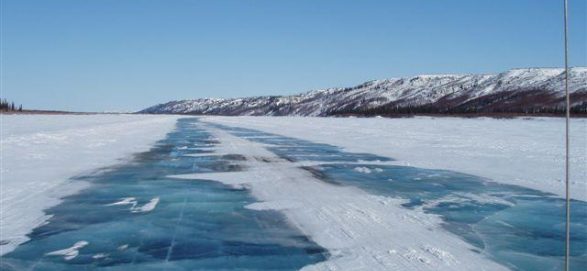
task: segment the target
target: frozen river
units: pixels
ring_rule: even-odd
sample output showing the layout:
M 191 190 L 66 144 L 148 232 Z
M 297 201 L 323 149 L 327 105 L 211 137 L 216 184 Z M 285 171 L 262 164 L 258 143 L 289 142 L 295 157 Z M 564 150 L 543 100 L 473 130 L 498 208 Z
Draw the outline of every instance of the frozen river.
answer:
M 385 165 L 389 158 L 362 153 L 350 153 L 333 146 L 241 128 L 237 128 L 217 125 L 223 129 L 228 130 L 234 135 L 264 144 L 269 150 L 290 161 L 301 163 L 310 161 L 319 163 L 305 168 L 322 180 L 334 184 L 354 186 L 373 194 L 408 200 L 403 206 L 410 209 L 420 209 L 427 213 L 442 217 L 444 229 L 461 237 L 476 247 L 476 251 L 514 270 L 559 270 L 564 267 L 565 201 L 556 195 L 518 186 L 497 183 L 478 177 L 451 171 L 425 169 L 393 165 Z M 572 225 L 571 267 L 578 270 L 587 268 L 587 202 L 572 200 Z
M 298 231 L 285 223 L 280 214 L 274 211 L 254 211 L 243 207 L 255 201 L 245 189 L 236 189 L 211 181 L 194 182 L 174 179 L 166 176 L 184 173 L 230 171 L 239 170 L 231 162 L 240 158 L 228 156 L 210 156 L 192 157 L 188 155 L 207 153 L 215 143 L 208 133 L 193 125 L 194 119 L 183 119 L 178 122 L 176 129 L 149 151 L 138 155 L 129 163 L 106 169 L 95 174 L 79 177 L 78 181 L 90 182 L 91 186 L 77 194 L 66 198 L 62 203 L 46 211 L 51 217 L 45 224 L 35 229 L 29 236 L 30 240 L 3 257 L 1 269 L 18 271 L 27 270 L 73 270 L 233 270 L 295 270 L 324 259 L 324 250 L 314 244 Z
M 247 185 L 232 186 L 201 178 L 196 181 L 172 177 L 190 174 L 238 173 L 248 171 L 244 156 L 234 153 L 219 153 L 214 151 L 221 142 L 208 130 L 213 129 L 227 133 L 244 141 L 257 144 L 329 186 L 357 188 L 375 197 L 383 197 L 401 201 L 402 212 L 423 213 L 441 220 L 441 230 L 470 244 L 473 253 L 513 270 L 560 270 L 564 253 L 564 201 L 556 195 L 518 186 L 497 183 L 475 176 L 451 171 L 392 165 L 392 158 L 363 153 L 346 152 L 337 147 L 250 129 L 202 123 L 194 118 L 179 119 L 175 129 L 149 151 L 136 155 L 132 161 L 79 177 L 75 181 L 90 183 L 89 187 L 74 195 L 66 197 L 62 203 L 45 211 L 51 218 L 28 235 L 30 240 L 3 257 L 2 270 L 288 270 L 296 270 L 337 257 L 278 211 L 249 207 L 259 203 Z M 573 200 L 572 269 L 587 269 L 587 204 L 583 201 Z M 424 246 L 420 248 L 447 262 L 451 255 L 432 246 Z M 274 163 L 256 157 L 268 167 L 283 167 L 283 163 Z M 423 264 L 429 263 L 427 258 L 413 254 Z M 430 233 L 430 241 L 438 237 Z M 390 255 L 398 252 L 389 249 Z M 250 178 L 244 174 L 240 178 Z

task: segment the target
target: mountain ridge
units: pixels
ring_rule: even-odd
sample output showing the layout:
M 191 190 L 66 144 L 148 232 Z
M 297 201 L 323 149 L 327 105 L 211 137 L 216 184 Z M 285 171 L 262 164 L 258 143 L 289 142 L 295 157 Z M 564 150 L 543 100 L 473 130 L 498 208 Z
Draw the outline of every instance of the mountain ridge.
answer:
M 234 116 L 243 115 L 266 116 L 327 116 L 351 114 L 356 115 L 372 115 L 440 113 L 559 113 L 564 107 L 564 68 L 520 68 L 494 74 L 424 74 L 412 76 L 368 81 L 353 87 L 341 87 L 315 90 L 294 95 L 274 96 L 261 96 L 241 98 L 207 98 L 173 101 L 153 106 L 137 112 L 151 114 L 201 114 Z M 587 112 L 587 67 L 575 67 L 570 69 L 569 87 L 573 102 L 572 107 L 574 111 L 580 113 Z

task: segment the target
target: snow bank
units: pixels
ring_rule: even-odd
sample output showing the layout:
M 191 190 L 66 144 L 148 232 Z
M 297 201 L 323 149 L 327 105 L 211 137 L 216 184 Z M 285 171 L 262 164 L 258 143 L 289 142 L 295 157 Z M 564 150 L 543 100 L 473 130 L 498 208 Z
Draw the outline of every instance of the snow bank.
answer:
M 82 182 L 67 182 L 71 177 L 117 163 L 119 159 L 128 157 L 133 153 L 145 151 L 156 141 L 163 138 L 174 126 L 177 116 L 110 115 L 2 115 L 1 145 L 2 155 L 0 196 L 1 212 L 0 226 L 1 232 L 0 241 L 5 245 L 0 245 L 0 255 L 11 251 L 19 244 L 27 240 L 25 235 L 48 218 L 42 211 L 59 203 L 61 197 L 74 193 L 85 186 Z
M 217 129 L 209 128 L 212 133 L 220 143 L 216 153 L 238 154 L 245 157 L 245 171 L 239 172 L 192 174 L 172 176 L 178 178 L 195 180 L 199 179 L 214 180 L 236 187 L 249 187 L 253 196 L 263 202 L 249 205 L 248 208 L 258 210 L 280 210 L 290 222 L 319 245 L 329 250 L 330 256 L 327 261 L 303 268 L 304 271 L 322 270 L 326 271 L 361 270 L 377 271 L 382 270 L 451 270 L 487 270 L 496 271 L 508 269 L 489 260 L 484 255 L 471 251 L 475 248 L 456 236 L 442 230 L 440 226 L 441 220 L 436 216 L 400 207 L 402 200 L 373 196 L 361 190 L 352 187 L 340 186 L 321 181 L 313 177 L 310 172 L 302 169 L 296 164 L 280 158 L 268 151 L 260 144 L 236 137 Z
M 343 147 L 349 152 L 363 152 L 395 158 L 398 164 L 425 168 L 446 169 L 480 176 L 499 182 L 528 187 L 564 196 L 564 118 L 502 119 L 478 118 L 473 119 L 455 118 L 437 118 L 423 117 L 398 119 L 380 118 L 243 117 L 205 117 L 203 121 L 241 127 Z M 587 119 L 572 119 L 571 156 L 572 197 L 576 199 L 587 200 Z

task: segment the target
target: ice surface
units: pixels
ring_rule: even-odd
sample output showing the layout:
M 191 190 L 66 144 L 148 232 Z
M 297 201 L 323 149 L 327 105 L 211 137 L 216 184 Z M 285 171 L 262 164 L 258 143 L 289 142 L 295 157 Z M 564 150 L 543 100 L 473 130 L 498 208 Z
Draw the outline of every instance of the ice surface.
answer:
M 47 223 L 37 228 L 29 235 L 30 240 L 4 256 L 0 268 L 4 271 L 34 270 L 38 271 L 117 270 L 131 271 L 166 270 L 296 270 L 306 265 L 324 260 L 324 250 L 309 240 L 300 232 L 286 223 L 281 215 L 274 211 L 255 211 L 244 207 L 255 202 L 246 189 L 237 189 L 215 182 L 200 180 L 193 182 L 167 177 L 167 175 L 212 172 L 230 172 L 241 169 L 231 163 L 240 159 L 236 156 L 211 155 L 198 157 L 185 155 L 196 153 L 198 148 L 207 148 L 215 144 L 208 134 L 194 126 L 195 119 L 180 119 L 176 129 L 149 151 L 136 155 L 134 159 L 97 173 L 79 176 L 75 181 L 83 180 L 91 185 L 87 188 L 68 197 L 61 203 L 47 210 L 47 214 L 51 216 Z M 128 211 L 134 205 L 140 212 Z
M 560 118 L 499 119 L 483 118 L 437 118 L 423 117 L 394 119 L 384 118 L 323 118 L 301 117 L 204 117 L 203 121 L 231 126 L 257 130 L 261 132 L 277 134 L 281 136 L 341 147 L 350 152 L 359 153 L 367 153 L 396 159 L 398 165 L 409 165 L 424 168 L 446 169 L 475 175 L 503 183 L 527 187 L 564 196 L 564 119 Z M 587 119 L 572 119 L 571 124 L 571 161 L 572 197 L 579 200 L 587 201 Z
M 147 203 L 140 207 L 135 207 L 131 208 L 131 212 L 135 213 L 144 212 L 149 212 L 155 209 L 158 204 L 160 200 L 160 198 L 158 197 L 156 197 L 152 199 Z
M 172 270 L 249 268 L 255 270 L 319 270 L 490 270 L 557 270 L 561 263 L 564 206 L 560 196 L 563 185 L 558 179 L 562 168 L 561 120 L 540 118 L 511 120 L 423 118 L 403 119 L 239 118 L 204 117 L 212 137 L 201 131 L 202 124 L 192 119 L 179 121 L 189 133 L 172 133 L 153 150 L 136 155 L 135 159 L 97 172 L 90 171 L 113 163 L 131 153 L 148 149 L 157 137 L 161 138 L 176 118 L 132 116 L 117 118 L 80 116 L 58 119 L 43 116 L 19 119 L 3 129 L 3 213 L 1 246 L 5 253 L 24 240 L 24 234 L 34 228 L 29 241 L 3 257 L 2 270 L 78 270 L 82 266 L 112 270 Z M 572 148 L 573 187 L 572 266 L 576 268 L 587 266 L 587 207 L 585 203 L 585 148 Z M 572 146 L 585 146 L 586 120 L 573 120 Z M 328 249 L 328 260 L 324 262 L 323 248 Z
M 48 216 L 43 213 L 43 209 L 57 205 L 62 197 L 73 194 L 87 186 L 82 182 L 70 182 L 71 177 L 120 162 L 120 159 L 127 159 L 134 153 L 148 150 L 154 142 L 164 137 L 166 133 L 172 129 L 178 117 L 174 116 L 108 115 L 1 115 L 2 176 L 0 193 L 1 213 L 0 227 L 1 231 L 0 242 L 0 255 L 11 251 L 19 244 L 28 240 L 25 236 L 35 227 L 44 223 Z
M 559 270 L 563 268 L 564 246 L 564 200 L 552 194 L 517 186 L 495 183 L 474 176 L 447 171 L 398 166 L 366 165 L 361 166 L 362 172 L 357 172 L 355 165 L 322 165 L 319 170 L 328 181 L 358 187 L 373 194 L 410 200 L 402 206 L 414 209 L 420 209 L 427 213 L 438 215 L 444 220 L 443 228 L 463 238 L 477 247 L 480 252 L 507 266 L 513 266 L 518 270 Z M 576 268 L 587 268 L 587 202 L 572 200 L 572 237 L 574 241 L 571 250 L 571 265 Z M 535 260 L 527 262 L 528 256 Z M 385 181 L 393 177 L 393 182 Z M 377 173 L 375 169 L 383 169 Z M 368 170 L 371 174 L 364 174 Z
M 63 256 L 64 260 L 68 261 L 73 259 L 79 255 L 79 250 L 88 245 L 89 243 L 86 241 L 80 241 L 75 243 L 72 247 L 47 253 L 46 254 L 46 255 L 53 256 Z
M 287 217 L 289 222 L 299 228 L 315 242 L 329 251 L 328 261 L 305 267 L 301 270 L 503 270 L 507 268 L 489 260 L 486 256 L 473 251 L 475 247 L 456 236 L 442 229 L 441 222 L 438 216 L 402 207 L 399 201 L 392 198 L 383 200 L 356 188 L 339 185 L 320 179 L 317 172 L 299 166 L 295 159 L 306 157 L 330 164 L 337 156 L 342 162 L 377 157 L 361 153 L 344 153 L 334 147 L 303 141 L 258 134 L 254 131 L 213 125 L 209 129 L 220 143 L 215 150 L 219 153 L 232 153 L 247 158 L 238 162 L 244 164 L 245 171 L 237 172 L 193 174 L 182 174 L 175 177 L 198 182 L 199 179 L 213 179 L 236 188 L 247 187 L 251 189 L 252 195 L 266 203 L 253 205 L 253 209 L 270 209 L 279 210 Z M 288 148 L 299 150 L 291 154 L 293 158 L 284 159 L 271 152 L 266 144 L 270 141 L 278 145 L 275 150 L 292 143 Z M 315 156 L 303 155 L 303 152 L 318 152 Z
M 475 176 L 443 170 L 424 169 L 386 164 L 378 160 L 372 160 L 376 166 L 363 159 L 369 154 L 344 152 L 336 147 L 259 132 L 249 129 L 212 125 L 236 136 L 262 144 L 260 150 L 251 150 L 246 141 L 235 144 L 235 140 L 223 135 L 219 136 L 235 151 L 247 150 L 254 160 L 269 163 L 262 166 L 265 171 L 267 167 L 283 167 L 294 167 L 307 161 L 324 161 L 322 165 L 299 167 L 312 173 L 314 177 L 331 184 L 355 186 L 373 194 L 408 200 L 400 206 L 442 217 L 442 227 L 478 247 L 473 250 L 516 270 L 557 270 L 562 268 L 564 252 L 564 228 L 561 223 L 564 219 L 564 201 L 555 195 L 518 186 L 500 184 Z M 575 200 L 573 204 L 572 237 L 574 241 L 571 252 L 571 266 L 578 268 L 587 268 L 587 234 L 587 203 Z M 259 208 L 282 210 L 289 212 L 308 207 L 295 198 L 271 200 Z M 453 254 L 433 246 L 419 245 L 428 253 L 454 263 L 458 262 Z M 427 264 L 431 263 L 430 259 L 411 246 L 403 256 Z M 270 150 L 294 163 L 285 165 L 262 149 Z M 253 191 L 258 180 L 252 181 L 241 175 L 239 182 L 252 183 Z M 223 153 L 227 152 L 227 148 L 220 148 Z M 296 188 L 287 191 L 295 194 Z M 377 220 L 381 220 L 380 214 L 376 214 Z M 286 177 L 273 176 L 279 180 Z M 226 180 L 220 175 L 219 180 Z M 254 178 L 259 179 L 258 172 Z

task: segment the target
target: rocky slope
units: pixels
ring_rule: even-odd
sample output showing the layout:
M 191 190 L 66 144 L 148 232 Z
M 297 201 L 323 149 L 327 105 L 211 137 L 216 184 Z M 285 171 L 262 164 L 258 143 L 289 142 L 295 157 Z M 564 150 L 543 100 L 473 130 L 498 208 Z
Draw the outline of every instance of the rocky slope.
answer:
M 286 96 L 269 96 L 245 98 L 232 98 L 226 99 L 214 98 L 174 101 L 144 109 L 138 113 L 165 114 L 251 115 L 282 116 L 286 115 L 303 116 L 326 116 L 344 114 L 356 114 L 363 115 L 405 113 L 498 113 L 502 112 L 523 113 L 560 113 L 564 108 L 564 83 L 565 75 L 563 69 L 530 68 L 528 69 L 516 69 L 497 74 L 439 75 L 421 75 L 404 78 L 396 78 L 372 81 L 350 88 L 334 88 L 312 91 L 298 95 Z M 570 70 L 570 90 L 572 94 L 573 108 L 574 112 L 583 113 L 587 108 L 587 67 L 575 67 Z

